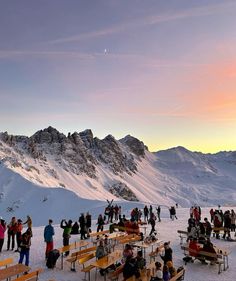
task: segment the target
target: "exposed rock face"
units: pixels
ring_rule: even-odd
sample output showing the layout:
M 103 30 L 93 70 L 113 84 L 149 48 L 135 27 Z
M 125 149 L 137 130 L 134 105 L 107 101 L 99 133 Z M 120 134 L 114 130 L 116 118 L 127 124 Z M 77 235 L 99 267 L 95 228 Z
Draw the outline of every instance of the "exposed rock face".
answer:
M 66 136 L 55 129 L 53 127 L 49 126 L 49 127 L 43 130 L 41 130 L 35 133 L 31 138 L 35 143 L 40 143 L 38 144 L 47 143 L 61 143 L 66 140 Z
M 145 150 L 147 150 L 147 148 L 142 141 L 141 141 L 136 138 L 129 135 L 126 136 L 126 137 L 120 140 L 120 142 L 124 144 L 129 147 L 129 148 L 132 152 L 138 156 L 143 157 L 145 156 Z
M 135 195 L 130 189 L 127 185 L 121 182 L 115 182 L 115 183 L 108 187 L 108 190 L 117 197 L 127 200 L 132 201 L 138 201 L 137 197 Z
M 24 163 L 24 153 L 36 160 L 42 161 L 42 165 L 47 165 L 47 161 L 51 161 L 52 159 L 66 171 L 77 175 L 84 174 L 92 178 L 96 178 L 96 169 L 97 165 L 104 165 L 113 171 L 112 172 L 117 175 L 124 173 L 131 174 L 137 172 L 137 166 L 135 156 L 144 156 L 145 152 L 145 147 L 143 143 L 132 137 L 128 136 L 121 141 L 117 141 L 113 136 L 109 135 L 102 140 L 93 137 L 93 133 L 89 129 L 79 133 L 75 132 L 73 134 L 69 133 L 67 137 L 51 126 L 43 130 L 40 130 L 30 137 L 8 135 L 7 132 L 0 134 L 0 139 L 9 146 L 14 147 L 15 152 L 22 155 L 22 160 Z M 48 173 L 56 177 L 55 173 L 48 169 Z

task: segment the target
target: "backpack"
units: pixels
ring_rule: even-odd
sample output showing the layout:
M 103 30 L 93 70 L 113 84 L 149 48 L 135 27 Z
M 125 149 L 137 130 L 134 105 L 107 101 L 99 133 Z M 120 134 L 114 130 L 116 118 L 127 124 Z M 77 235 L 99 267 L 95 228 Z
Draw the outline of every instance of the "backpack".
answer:
M 55 249 L 53 250 L 48 253 L 48 257 L 47 260 L 46 265 L 48 268 L 53 269 L 55 267 L 57 259 L 59 258 L 60 254 L 59 250 Z

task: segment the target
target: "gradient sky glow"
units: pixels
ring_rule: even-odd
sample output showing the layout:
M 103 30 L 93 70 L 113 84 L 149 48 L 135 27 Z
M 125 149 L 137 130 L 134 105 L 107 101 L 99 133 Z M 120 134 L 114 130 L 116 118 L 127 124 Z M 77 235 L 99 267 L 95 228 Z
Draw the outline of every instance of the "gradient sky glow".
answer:
M 154 151 L 180 145 L 192 150 L 207 152 L 216 152 L 222 150 L 236 150 L 236 0 L 218 0 L 118 0 L 95 0 L 91 1 L 77 0 L 0 0 L 0 131 L 7 131 L 11 134 L 20 134 L 29 135 L 50 125 L 65 133 L 91 128 L 95 136 L 102 138 L 111 133 L 118 139 L 130 134 L 144 141 L 151 151 Z

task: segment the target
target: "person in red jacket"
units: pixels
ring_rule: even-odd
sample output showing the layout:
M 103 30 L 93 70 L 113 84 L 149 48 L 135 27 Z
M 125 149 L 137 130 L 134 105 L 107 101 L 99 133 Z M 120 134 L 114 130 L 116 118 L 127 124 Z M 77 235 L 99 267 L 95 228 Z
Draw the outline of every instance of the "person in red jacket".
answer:
M 191 239 L 189 243 L 189 255 L 193 257 L 197 257 L 199 256 L 199 252 L 201 249 L 200 245 L 197 243 L 197 239 Z
M 12 245 L 11 249 L 13 250 L 14 250 L 15 244 L 15 236 L 17 232 L 17 222 L 15 217 L 12 217 L 11 222 L 9 223 L 7 227 L 8 229 L 8 233 L 7 250 L 9 250 L 10 248 L 10 244 Z

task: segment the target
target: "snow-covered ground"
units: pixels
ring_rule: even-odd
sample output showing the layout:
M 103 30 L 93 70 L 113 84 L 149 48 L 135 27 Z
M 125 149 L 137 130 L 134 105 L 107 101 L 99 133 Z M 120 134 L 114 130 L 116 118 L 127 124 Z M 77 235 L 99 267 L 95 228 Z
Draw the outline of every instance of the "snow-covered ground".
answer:
M 69 265 L 65 261 L 65 266 L 63 270 L 60 269 L 60 261 L 58 260 L 56 268 L 52 270 L 46 268 L 44 256 L 45 246 L 43 238 L 43 233 L 44 227 L 40 226 L 38 227 L 33 227 L 33 233 L 32 244 L 30 252 L 30 265 L 33 270 L 41 266 L 45 271 L 40 275 L 40 281 L 46 281 L 50 279 L 54 279 L 58 281 L 79 281 L 84 278 L 84 274 L 80 272 L 80 268 L 77 266 L 77 272 L 71 272 Z M 218 266 L 204 265 L 197 261 L 186 266 L 186 270 L 185 281 L 215 281 L 220 280 L 222 281 L 235 280 L 236 269 L 235 265 L 236 253 L 236 242 L 229 242 L 212 238 L 212 242 L 219 247 L 230 250 L 229 261 L 229 269 L 218 275 Z M 167 208 L 163 206 L 162 208 L 161 215 L 162 221 L 157 224 L 158 238 L 164 241 L 171 241 L 171 246 L 174 252 L 173 259 L 175 267 L 183 265 L 182 257 L 184 256 L 179 244 L 180 240 L 177 234 L 178 229 L 186 230 L 187 220 L 189 216 L 189 209 L 182 208 L 178 208 L 177 211 L 178 220 L 171 221 L 169 217 L 169 212 Z M 62 231 L 58 225 L 55 225 L 55 239 L 54 237 L 55 248 L 62 247 Z M 3 251 L 0 255 L 1 259 L 12 256 L 17 263 L 20 254 L 14 253 L 10 251 L 6 251 L 6 240 L 3 247 Z M 136 205 L 131 203 L 126 203 L 123 207 L 123 212 L 128 216 L 130 209 Z M 202 208 L 202 218 L 207 217 L 209 218 L 209 208 Z M 100 209 L 93 217 L 93 229 L 95 229 L 96 217 L 100 211 Z M 72 236 L 70 243 L 79 239 L 79 236 Z M 95 279 L 95 271 L 93 270 L 91 274 L 91 281 Z M 89 211 L 89 206 L 84 207 L 84 212 Z M 98 273 L 98 281 L 103 279 Z M 69 219 L 71 217 L 61 217 L 61 219 L 65 218 Z M 223 210 L 227 210 L 226 206 Z M 46 220 L 44 224 L 48 224 Z

